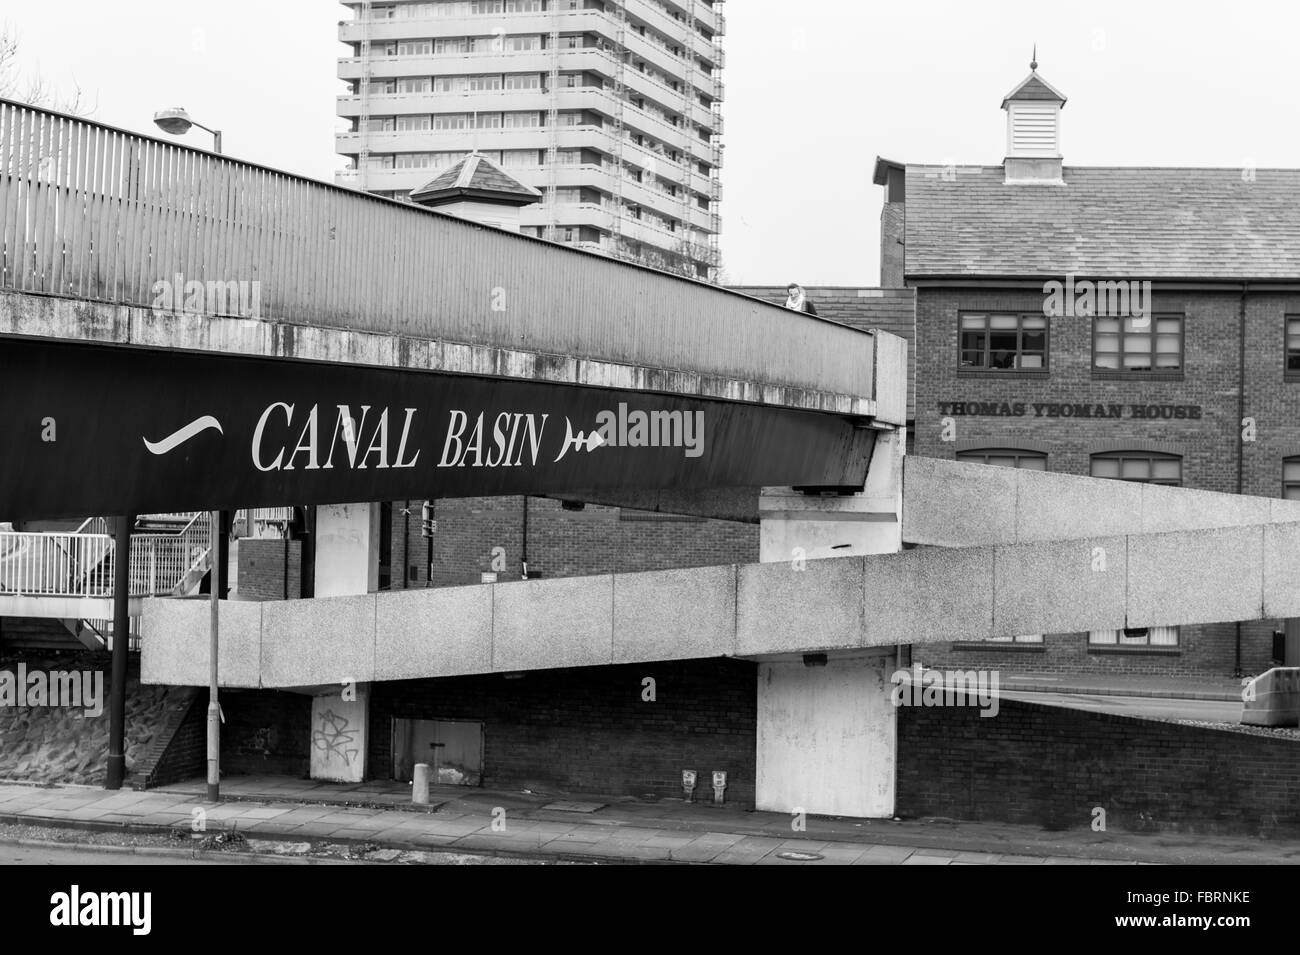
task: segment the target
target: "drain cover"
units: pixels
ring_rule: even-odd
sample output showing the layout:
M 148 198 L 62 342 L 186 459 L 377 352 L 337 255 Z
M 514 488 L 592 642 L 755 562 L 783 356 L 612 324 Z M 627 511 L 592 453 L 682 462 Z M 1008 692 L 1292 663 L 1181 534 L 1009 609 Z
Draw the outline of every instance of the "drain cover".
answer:
M 595 802 L 558 801 L 543 806 L 542 809 L 556 811 L 580 813 L 592 813 L 604 808 L 607 804 Z
M 823 855 L 811 852 L 795 851 L 783 851 L 777 854 L 777 858 L 790 861 L 815 861 L 824 859 Z

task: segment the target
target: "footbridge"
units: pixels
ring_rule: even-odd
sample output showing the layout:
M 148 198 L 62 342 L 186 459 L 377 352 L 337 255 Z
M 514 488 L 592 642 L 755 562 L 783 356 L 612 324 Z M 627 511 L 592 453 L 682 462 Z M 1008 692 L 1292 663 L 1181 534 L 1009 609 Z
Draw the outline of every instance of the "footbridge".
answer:
M 64 115 L 0 100 L 0 448 L 0 518 L 64 517 L 504 493 L 652 494 L 767 485 L 862 487 L 877 433 L 904 424 L 905 344 L 892 336 L 855 330 L 691 280 Z

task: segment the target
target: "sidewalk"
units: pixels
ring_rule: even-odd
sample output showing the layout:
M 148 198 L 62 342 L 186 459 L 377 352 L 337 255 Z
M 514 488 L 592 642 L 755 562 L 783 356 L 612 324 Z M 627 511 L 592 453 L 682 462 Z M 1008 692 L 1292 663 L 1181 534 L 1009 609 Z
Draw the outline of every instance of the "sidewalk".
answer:
M 1230 677 L 1184 677 L 1129 674 L 1066 674 L 1042 671 L 1023 671 L 1000 673 L 1000 687 L 1011 692 L 1046 692 L 1068 694 L 1241 702 L 1242 683 Z
M 606 862 L 754 864 L 977 864 L 1300 863 L 1300 841 L 1168 833 L 1143 834 L 1081 830 L 1059 832 L 999 823 L 961 823 L 941 819 L 904 821 L 807 818 L 805 831 L 794 831 L 792 816 L 665 800 L 655 802 L 615 798 L 435 787 L 430 807 L 410 806 L 404 784 L 333 785 L 281 777 L 232 777 L 222 782 L 223 804 L 205 804 L 202 781 L 147 792 L 113 791 L 84 787 L 43 788 L 17 783 L 0 783 L 0 823 L 65 826 L 96 830 L 189 831 L 196 807 L 204 809 L 209 834 L 234 828 L 250 838 L 373 844 L 388 850 L 432 850 Z

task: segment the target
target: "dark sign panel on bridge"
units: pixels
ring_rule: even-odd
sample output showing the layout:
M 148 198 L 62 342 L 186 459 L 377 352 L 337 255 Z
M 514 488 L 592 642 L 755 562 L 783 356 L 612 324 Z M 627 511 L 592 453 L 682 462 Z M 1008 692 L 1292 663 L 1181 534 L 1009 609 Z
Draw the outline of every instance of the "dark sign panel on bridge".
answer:
M 805 485 L 862 487 L 873 435 L 843 417 L 762 406 L 635 392 L 389 369 L 0 338 L 0 520 L 140 512 L 528 493 L 561 494 L 567 491 Z

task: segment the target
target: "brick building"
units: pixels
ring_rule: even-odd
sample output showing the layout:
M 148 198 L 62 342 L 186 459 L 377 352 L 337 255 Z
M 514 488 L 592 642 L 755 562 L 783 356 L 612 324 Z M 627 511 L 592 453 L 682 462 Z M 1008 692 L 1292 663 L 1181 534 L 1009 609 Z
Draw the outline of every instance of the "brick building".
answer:
M 1300 169 L 1086 168 L 1063 165 L 1059 132 L 1065 98 L 1038 74 L 1034 63 L 1031 74 L 1007 96 L 1008 156 L 1000 166 L 927 166 L 877 160 L 874 180 L 886 189 L 882 226 L 882 273 L 886 284 L 905 284 L 916 293 L 915 453 L 925 456 L 1263 496 L 1300 497 Z M 925 663 L 1045 670 L 1222 674 L 1259 672 L 1279 657 L 1271 623 L 1049 635 L 1036 634 L 993 644 L 950 645 L 925 652 Z

